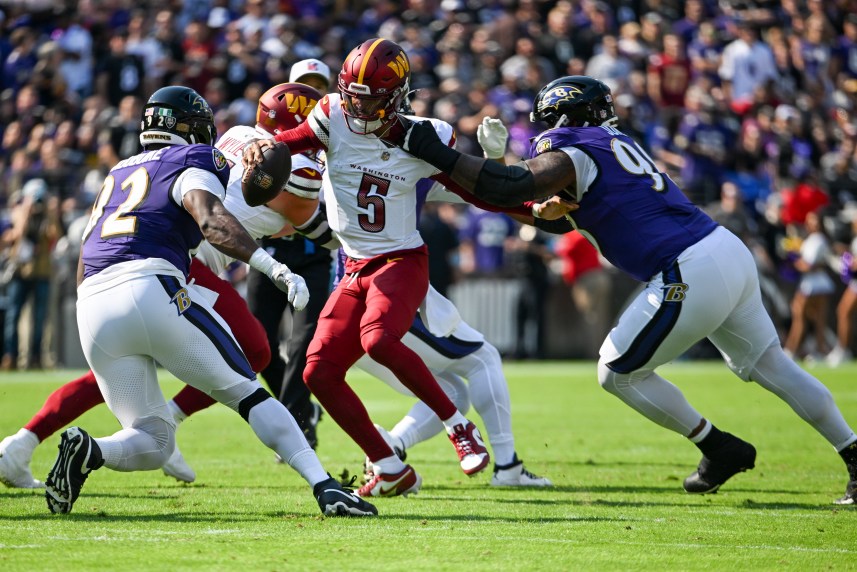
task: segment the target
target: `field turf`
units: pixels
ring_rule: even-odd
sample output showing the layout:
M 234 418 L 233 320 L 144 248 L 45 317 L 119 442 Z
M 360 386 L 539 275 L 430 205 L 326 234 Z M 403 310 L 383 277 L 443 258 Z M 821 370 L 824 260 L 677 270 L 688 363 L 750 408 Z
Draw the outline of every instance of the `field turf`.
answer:
M 551 477 L 556 486 L 547 490 L 496 489 L 489 486 L 490 471 L 469 480 L 460 472 L 449 441 L 438 437 L 409 451 L 408 461 L 425 477 L 419 496 L 377 500 L 378 519 L 322 518 L 308 486 L 289 467 L 277 464 L 238 415 L 218 405 L 189 419 L 179 427 L 178 443 L 199 477 L 193 485 L 182 485 L 158 472 L 120 473 L 104 469 L 92 473 L 70 515 L 49 514 L 42 492 L 0 488 L 0 567 L 1 571 L 78 570 L 327 570 L 456 570 L 857 570 L 857 507 L 835 507 L 830 501 L 842 495 L 847 480 L 843 463 L 828 444 L 783 403 L 759 387 L 739 381 L 720 362 L 681 362 L 658 370 L 684 390 L 693 404 L 720 427 L 753 442 L 759 452 L 755 470 L 735 476 L 717 495 L 691 496 L 682 492 L 681 481 L 699 462 L 699 453 L 689 442 L 647 421 L 597 386 L 594 363 L 507 363 L 518 452 L 531 471 Z M 0 373 L 0 437 L 16 432 L 52 391 L 79 371 Z M 320 459 L 332 474 L 360 472 L 362 453 L 327 416 L 320 426 Z M 376 421 L 391 428 L 412 402 L 359 372 L 350 377 Z M 850 423 L 857 427 L 857 365 L 834 370 L 821 368 L 810 370 L 829 386 Z M 96 437 L 114 432 L 119 426 L 104 405 L 85 414 L 77 423 Z M 59 439 L 56 435 L 37 449 L 32 465 L 37 478 L 44 479 L 54 460 Z M 169 398 L 181 385 L 162 371 L 163 390 Z

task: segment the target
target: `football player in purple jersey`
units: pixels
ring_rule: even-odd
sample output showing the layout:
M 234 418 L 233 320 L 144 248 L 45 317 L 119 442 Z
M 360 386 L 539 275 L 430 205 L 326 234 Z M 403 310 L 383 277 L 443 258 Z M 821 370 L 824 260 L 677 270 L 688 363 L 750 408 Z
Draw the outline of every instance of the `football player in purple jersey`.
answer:
M 289 302 L 299 311 L 309 302 L 304 281 L 261 249 L 233 215 L 223 206 L 230 169 L 224 154 L 212 145 L 217 136 L 213 114 L 207 102 L 193 89 L 173 85 L 157 90 L 144 106 L 140 138 L 144 152 L 119 162 L 109 171 L 84 232 L 78 271 L 77 321 L 83 350 L 107 404 L 123 428 L 109 437 L 93 438 L 77 426 L 62 432 L 57 459 L 45 483 L 48 508 L 55 513 L 69 513 L 89 473 L 104 466 L 121 472 L 160 469 L 175 447 L 175 422 L 158 384 L 156 367 L 158 363 L 181 380 L 240 413 L 262 443 L 278 453 L 310 484 L 321 511 L 326 515 L 365 516 L 378 514 L 375 507 L 346 490 L 326 473 L 288 410 L 262 388 L 226 322 L 213 310 L 213 292 L 187 282 L 192 252 L 205 240 L 218 250 L 259 270 L 289 295 Z
M 484 201 L 502 206 L 559 195 L 579 205 L 564 219 L 566 224 L 584 234 L 611 263 L 647 285 L 626 311 L 601 347 L 597 373 L 602 387 L 654 422 L 691 440 L 703 454 L 698 469 L 683 481 L 688 493 L 713 493 L 734 474 L 754 467 L 756 451 L 751 444 L 720 430 L 689 404 L 679 389 L 655 372 L 657 367 L 674 359 L 706 336 L 720 351 L 729 368 L 743 381 L 754 381 L 785 401 L 835 448 L 845 462 L 850 479 L 838 504 L 857 503 L 857 436 L 845 421 L 829 390 L 785 355 L 772 322 L 762 304 L 757 272 L 751 254 L 739 239 L 698 209 L 635 141 L 617 129 L 612 96 L 606 84 L 586 76 L 564 76 L 544 86 L 534 100 L 531 120 L 546 123 L 548 128 L 533 140 L 529 159 L 509 166 L 461 153 L 443 144 L 428 123 L 405 124 L 404 135 L 392 142 L 450 175 L 453 180 Z M 543 220 L 536 225 L 554 225 Z

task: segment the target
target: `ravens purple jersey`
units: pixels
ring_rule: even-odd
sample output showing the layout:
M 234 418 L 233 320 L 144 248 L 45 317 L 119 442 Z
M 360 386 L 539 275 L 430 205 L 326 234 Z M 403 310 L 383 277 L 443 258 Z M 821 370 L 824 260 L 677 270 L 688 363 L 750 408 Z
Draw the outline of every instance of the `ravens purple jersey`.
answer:
M 225 187 L 230 171 L 222 152 L 212 146 L 200 145 L 172 146 L 139 154 L 117 163 L 108 174 L 97 199 L 83 238 L 84 277 L 88 277 L 118 263 L 135 260 L 158 258 L 166 260 L 187 276 L 190 262 L 190 251 L 198 247 L 204 238 L 196 222 L 183 206 L 176 203 L 171 195 L 176 180 L 186 169 L 194 167 L 213 173 Z
M 578 128 L 563 127 L 546 131 L 533 140 L 530 157 L 571 147 L 577 149 L 594 162 L 595 174 L 587 189 L 577 189 L 575 195 L 579 202 L 579 209 L 568 215 L 575 227 L 585 235 L 611 263 L 641 281 L 646 281 L 668 268 L 681 252 L 712 232 L 718 225 L 690 201 L 666 174 L 659 172 L 654 162 L 635 141 L 611 126 Z

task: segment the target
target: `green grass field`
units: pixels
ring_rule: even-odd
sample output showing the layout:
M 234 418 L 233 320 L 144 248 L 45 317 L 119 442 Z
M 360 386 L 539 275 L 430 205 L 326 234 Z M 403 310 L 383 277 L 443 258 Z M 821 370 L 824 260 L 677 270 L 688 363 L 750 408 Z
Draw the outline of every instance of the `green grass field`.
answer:
M 159 471 L 123 474 L 102 469 L 91 475 L 71 515 L 51 515 L 40 492 L 0 488 L 0 570 L 317 570 L 638 570 L 857 569 L 857 507 L 836 507 L 830 502 L 843 493 L 846 480 L 844 465 L 828 444 L 783 403 L 754 384 L 741 383 L 719 363 L 679 363 L 659 370 L 683 389 L 691 401 L 720 427 L 755 443 L 759 453 L 755 470 L 735 476 L 717 495 L 689 496 L 682 491 L 681 480 L 695 468 L 700 455 L 690 443 L 650 423 L 598 387 L 593 363 L 507 363 L 518 452 L 532 471 L 549 476 L 557 486 L 548 490 L 503 490 L 489 487 L 490 474 L 467 479 L 458 468 L 453 448 L 441 437 L 410 450 L 408 459 L 425 479 L 418 496 L 377 500 L 379 519 L 322 518 L 308 486 L 289 467 L 278 465 L 238 415 L 218 405 L 189 419 L 179 429 L 178 440 L 186 458 L 198 473 L 197 483 L 182 486 Z M 40 406 L 49 392 L 79 372 L 4 373 L 0 379 L 0 437 L 16 432 Z M 320 459 L 331 473 L 360 471 L 362 454 L 327 416 L 320 426 Z M 350 376 L 376 422 L 392 427 L 411 402 L 361 373 Z M 848 421 L 857 426 L 857 365 L 834 370 L 811 370 L 831 388 Z M 77 423 L 96 436 L 112 433 L 119 426 L 106 408 L 99 405 Z M 58 435 L 38 448 L 32 464 L 36 478 L 44 479 L 55 457 Z M 164 374 L 163 389 L 169 398 L 181 385 Z

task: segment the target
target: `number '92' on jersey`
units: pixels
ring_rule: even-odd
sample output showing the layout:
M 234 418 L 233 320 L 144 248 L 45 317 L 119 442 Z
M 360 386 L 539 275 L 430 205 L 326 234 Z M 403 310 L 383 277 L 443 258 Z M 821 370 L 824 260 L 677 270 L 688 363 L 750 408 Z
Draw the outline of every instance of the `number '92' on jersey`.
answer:
M 229 169 L 223 154 L 212 146 L 200 145 L 172 146 L 139 154 L 119 162 L 108 174 L 97 199 L 83 237 L 84 277 L 88 277 L 121 262 L 157 258 L 166 260 L 187 276 L 190 260 L 190 251 L 198 247 L 204 238 L 197 223 L 189 213 L 172 198 L 172 190 L 177 178 L 188 168 L 198 168 L 215 174 L 224 187 L 228 180 Z
M 718 225 L 691 202 L 666 174 L 658 171 L 656 164 L 634 140 L 612 126 L 579 128 L 562 127 L 541 133 L 532 143 L 531 158 L 549 151 L 563 151 L 573 159 L 577 173 L 577 189 L 574 197 L 581 207 L 569 216 L 575 227 L 585 235 L 612 264 L 641 281 L 647 281 L 667 268 L 680 253 L 712 232 Z

